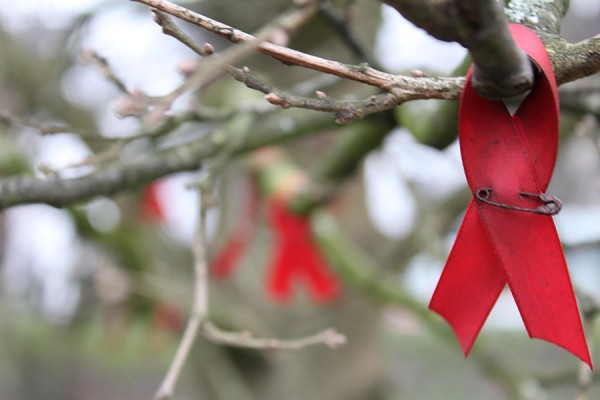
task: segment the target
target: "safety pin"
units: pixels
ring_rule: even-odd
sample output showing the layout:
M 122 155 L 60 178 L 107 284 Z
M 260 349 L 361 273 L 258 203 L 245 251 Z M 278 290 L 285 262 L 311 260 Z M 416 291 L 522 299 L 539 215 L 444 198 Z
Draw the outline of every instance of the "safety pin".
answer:
M 477 190 L 475 193 L 475 197 L 483 203 L 505 209 L 524 212 L 528 212 L 536 214 L 549 215 L 554 215 L 561 211 L 562 205 L 561 200 L 556 196 L 543 193 L 535 194 L 537 193 L 522 192 L 518 193 L 522 196 L 534 197 L 540 200 L 543 204 L 535 208 L 527 208 L 496 202 L 490 199 L 492 192 L 492 188 L 483 188 Z

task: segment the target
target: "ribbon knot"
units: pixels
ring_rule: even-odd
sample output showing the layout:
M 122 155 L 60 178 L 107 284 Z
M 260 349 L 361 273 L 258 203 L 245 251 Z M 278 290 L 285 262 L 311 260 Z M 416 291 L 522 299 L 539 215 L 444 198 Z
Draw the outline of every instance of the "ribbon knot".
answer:
M 508 284 L 530 337 L 546 340 L 564 348 L 592 366 L 573 290 L 561 245 L 551 216 L 559 212 L 562 205 L 558 198 L 545 193 L 551 178 L 555 163 L 558 143 L 558 126 L 559 109 L 557 88 L 550 61 L 539 38 L 529 29 L 519 25 L 511 25 L 510 30 L 516 42 L 536 64 L 540 72 L 533 88 L 513 116 L 502 102 L 482 98 L 472 88 L 470 71 L 462 94 L 459 115 L 459 139 L 466 178 L 474 196 L 469 205 L 452 250 L 430 304 L 430 308 L 446 319 L 454 330 L 466 356 L 469 352 L 481 328 L 504 286 Z

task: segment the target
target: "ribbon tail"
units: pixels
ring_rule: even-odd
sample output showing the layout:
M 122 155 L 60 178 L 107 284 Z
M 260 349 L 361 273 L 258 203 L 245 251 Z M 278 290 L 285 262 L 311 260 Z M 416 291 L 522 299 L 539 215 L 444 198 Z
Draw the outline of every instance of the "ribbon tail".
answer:
M 142 194 L 140 211 L 141 217 L 150 222 L 158 224 L 165 222 L 166 216 L 166 210 L 160 199 L 160 193 L 163 183 L 159 181 L 154 181 L 145 187 Z
M 437 313 L 445 319 L 453 329 L 465 356 L 469 354 L 475 340 L 505 284 L 506 280 L 501 266 L 495 257 L 490 257 L 494 253 L 476 209 L 472 200 L 468 208 L 449 257 L 430 303 L 429 308 Z
M 592 363 L 585 337 L 574 293 L 558 235 L 551 217 L 494 208 L 482 204 L 478 209 L 489 238 L 493 243 L 504 267 L 509 286 L 530 337 L 544 340 L 555 344 L 570 352 L 592 367 Z
M 305 246 L 302 261 L 304 272 L 308 282 L 312 297 L 318 301 L 329 301 L 335 298 L 339 293 L 339 284 L 336 278 L 329 271 L 326 264 L 321 255 L 315 247 L 312 241 Z
M 232 237 L 231 239 L 219 253 L 216 258 L 212 261 L 210 269 L 214 277 L 222 279 L 230 276 L 240 259 L 246 247 L 248 238 L 244 235 L 239 237 Z
M 210 270 L 215 278 L 225 278 L 230 276 L 240 260 L 251 239 L 254 228 L 254 224 L 257 217 L 259 205 L 259 199 L 257 194 L 252 188 L 248 188 L 250 192 L 249 197 L 245 204 L 243 214 L 238 218 L 233 230 L 229 237 L 222 248 L 211 262 Z
M 280 242 L 277 247 L 270 266 L 269 267 L 269 276 L 267 282 L 267 289 L 273 298 L 283 303 L 288 301 L 292 294 L 292 279 L 293 267 L 292 262 L 296 262 L 290 255 L 288 247 L 289 243 L 285 242 Z

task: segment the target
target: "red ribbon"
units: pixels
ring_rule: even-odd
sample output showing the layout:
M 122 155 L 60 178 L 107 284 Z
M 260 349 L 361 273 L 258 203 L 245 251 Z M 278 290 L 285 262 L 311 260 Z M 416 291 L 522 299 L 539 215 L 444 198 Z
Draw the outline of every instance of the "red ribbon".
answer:
M 462 94 L 459 116 L 459 137 L 463 162 L 468 184 L 474 196 L 470 203 L 452 250 L 430 304 L 430 308 L 445 318 L 452 327 L 466 356 L 469 352 L 484 322 L 506 283 L 511 291 L 530 337 L 546 340 L 564 348 L 592 367 L 591 360 L 563 252 L 551 215 L 560 210 L 560 200 L 545 194 L 555 164 L 558 142 L 558 124 L 559 110 L 557 88 L 551 64 L 542 43 L 534 33 L 523 26 L 511 25 L 510 30 L 516 42 L 539 67 L 539 74 L 532 90 L 512 117 L 502 102 L 482 98 L 473 90 L 470 72 Z
M 166 213 L 163 207 L 163 205 L 160 199 L 160 192 L 164 186 L 163 182 L 159 181 L 154 181 L 144 187 L 140 203 L 140 214 L 143 219 L 151 223 L 159 224 L 164 222 L 166 218 Z
M 254 232 L 254 227 L 258 213 L 259 203 L 258 193 L 253 189 L 251 189 L 247 201 L 244 206 L 244 210 L 241 216 L 237 219 L 231 235 L 227 239 L 222 249 L 220 250 L 212 261 L 210 267 L 210 271 L 215 278 L 221 279 L 229 277 L 239 262 Z
M 271 259 L 270 274 L 268 281 L 268 289 L 275 299 L 282 301 L 288 300 L 292 296 L 293 282 L 298 281 L 308 282 L 310 293 L 316 301 L 327 301 L 336 297 L 339 292 L 339 285 L 337 279 L 329 271 L 312 237 L 309 219 L 305 216 L 297 215 L 289 210 L 287 204 L 276 198 L 270 198 L 268 206 L 269 217 L 274 230 L 275 251 Z
M 285 202 L 273 196 L 268 202 L 269 221 L 273 231 L 274 251 L 270 258 L 270 264 L 268 268 L 267 289 L 273 298 L 281 302 L 286 302 L 291 297 L 294 283 L 299 282 L 308 283 L 312 298 L 318 301 L 326 301 L 334 299 L 339 294 L 339 284 L 335 276 L 331 274 L 321 254 L 313 240 L 308 217 L 297 215 L 290 211 Z M 211 272 L 214 277 L 220 279 L 230 276 L 238 263 L 253 235 L 253 225 L 257 216 L 258 208 L 258 195 L 254 192 L 247 206 L 243 216 L 238 221 L 230 237 L 211 263 Z

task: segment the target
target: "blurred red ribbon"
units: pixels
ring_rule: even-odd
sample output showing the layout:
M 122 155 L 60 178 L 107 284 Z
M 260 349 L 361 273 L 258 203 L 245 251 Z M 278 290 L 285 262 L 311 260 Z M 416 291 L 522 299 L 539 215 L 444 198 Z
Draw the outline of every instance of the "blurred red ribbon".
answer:
M 166 218 L 166 213 L 164 209 L 164 206 L 161 201 L 161 197 L 160 193 L 163 189 L 164 183 L 158 180 L 150 183 L 143 188 L 140 204 L 140 215 L 143 220 L 151 223 L 158 224 L 165 222 Z
M 254 233 L 254 227 L 258 213 L 259 205 L 259 194 L 253 189 L 249 189 L 248 199 L 245 203 L 242 215 L 237 219 L 232 232 L 211 263 L 210 270 L 215 278 L 226 278 L 231 275 L 235 267 L 239 262 L 244 252 Z
M 334 299 L 339 294 L 339 284 L 337 279 L 328 269 L 327 265 L 313 240 L 308 217 L 294 214 L 282 199 L 272 196 L 268 201 L 267 208 L 269 220 L 273 233 L 273 244 L 274 248 L 268 268 L 267 289 L 273 298 L 282 302 L 289 300 L 295 283 L 308 283 L 311 297 L 317 301 L 322 302 Z M 231 235 L 224 246 L 211 263 L 211 272 L 215 278 L 225 278 L 231 275 L 252 237 L 253 229 L 258 210 L 258 195 L 254 193 L 243 216 L 237 222 Z
M 291 296 L 294 283 L 304 281 L 308 284 L 312 298 L 318 301 L 326 301 L 331 300 L 339 294 L 339 285 L 337 280 L 328 269 L 326 264 L 312 237 L 309 218 L 305 216 L 294 214 L 284 201 L 274 197 L 269 200 L 268 209 L 270 221 L 274 230 L 275 249 L 271 259 L 271 264 L 269 268 L 268 289 L 275 299 L 285 302 Z
M 459 137 L 464 168 L 469 186 L 474 196 L 470 203 L 452 250 L 430 304 L 430 308 L 445 318 L 452 327 L 466 356 L 469 352 L 481 328 L 504 286 L 508 284 L 530 337 L 549 341 L 567 350 L 592 367 L 591 360 L 562 248 L 551 215 L 559 212 L 561 204 L 558 199 L 545 193 L 552 175 L 557 154 L 559 110 L 557 88 L 552 68 L 543 44 L 531 30 L 519 25 L 511 25 L 510 30 L 516 42 L 538 67 L 535 85 L 513 116 L 502 102 L 481 98 L 472 88 L 470 72 L 462 94 L 459 115 Z

